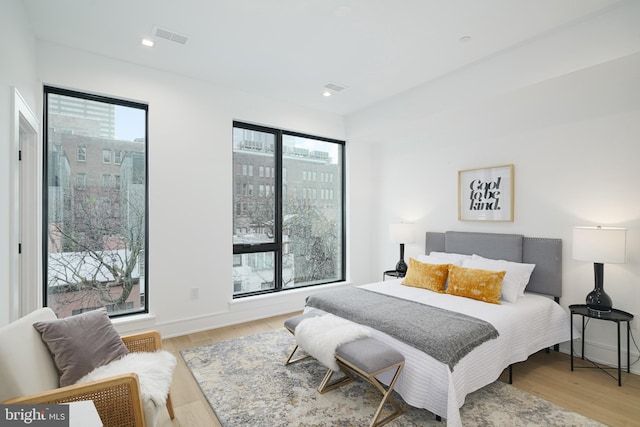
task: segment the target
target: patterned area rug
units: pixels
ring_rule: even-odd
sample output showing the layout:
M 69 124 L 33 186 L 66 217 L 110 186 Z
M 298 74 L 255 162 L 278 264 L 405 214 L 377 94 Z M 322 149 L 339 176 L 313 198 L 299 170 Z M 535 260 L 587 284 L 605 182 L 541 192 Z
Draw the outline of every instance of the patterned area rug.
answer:
M 380 393 L 369 383 L 359 380 L 323 394 L 316 391 L 327 369 L 311 358 L 286 367 L 284 363 L 295 343 L 295 338 L 284 329 L 266 332 L 182 351 L 182 356 L 223 427 L 258 426 L 368 426 L 381 398 Z M 601 426 L 603 425 L 570 411 L 558 407 L 544 400 L 498 381 L 468 396 L 460 414 L 464 426 Z M 446 420 L 438 422 L 433 414 L 425 410 L 409 407 L 396 393 L 394 397 L 407 412 L 390 422 L 387 426 L 446 426 Z

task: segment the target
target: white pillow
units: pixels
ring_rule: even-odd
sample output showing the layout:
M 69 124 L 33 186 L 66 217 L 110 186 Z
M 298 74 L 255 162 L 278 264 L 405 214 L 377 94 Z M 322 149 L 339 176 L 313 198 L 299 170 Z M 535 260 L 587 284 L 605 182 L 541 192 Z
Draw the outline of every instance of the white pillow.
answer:
M 446 259 L 442 257 L 438 257 L 430 255 L 420 255 L 417 257 L 417 261 L 428 264 L 434 264 L 438 265 L 445 264 L 455 264 L 455 263 Z M 459 263 L 461 264 L 457 264 L 455 265 L 462 266 L 462 262 Z
M 504 282 L 515 283 L 517 287 L 517 296 L 524 296 L 524 291 L 530 279 L 530 277 L 535 267 L 535 264 L 520 263 L 503 260 L 496 260 L 487 258 L 474 254 L 472 257 L 473 260 L 484 260 L 489 263 L 491 263 L 493 269 L 505 270 L 507 273 L 504 278 Z
M 445 261 L 445 263 L 453 264 L 459 266 L 463 265 L 464 260 L 473 258 L 469 255 L 453 253 L 439 252 L 435 251 L 431 251 L 429 255 L 435 258 Z

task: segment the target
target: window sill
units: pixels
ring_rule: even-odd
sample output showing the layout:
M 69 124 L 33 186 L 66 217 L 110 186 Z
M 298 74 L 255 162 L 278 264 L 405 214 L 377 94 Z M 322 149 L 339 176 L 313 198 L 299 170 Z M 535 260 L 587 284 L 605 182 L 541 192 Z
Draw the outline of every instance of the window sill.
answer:
M 343 282 L 338 282 L 301 288 L 291 289 L 284 291 L 238 298 L 232 300 L 229 304 L 231 306 L 239 306 L 245 303 L 255 303 L 261 301 L 267 301 L 275 299 L 284 299 L 288 297 L 295 298 L 301 295 L 306 296 L 311 293 L 318 291 L 351 286 L 350 282 L 345 281 Z
M 120 334 L 135 332 L 146 330 L 155 329 L 156 327 L 156 315 L 148 313 L 142 314 L 119 317 L 112 320 L 113 325 Z

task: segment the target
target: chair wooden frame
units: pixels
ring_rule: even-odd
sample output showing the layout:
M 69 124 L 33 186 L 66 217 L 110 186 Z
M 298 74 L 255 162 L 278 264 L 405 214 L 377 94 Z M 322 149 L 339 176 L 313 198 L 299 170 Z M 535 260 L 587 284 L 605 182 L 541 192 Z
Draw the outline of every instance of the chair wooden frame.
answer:
M 29 404 L 66 403 L 87 400 L 92 400 L 105 427 L 146 427 L 138 377 L 135 373 L 119 375 L 96 381 L 64 387 L 35 394 L 6 400 L 3 404 Z M 130 352 L 153 352 L 162 348 L 162 340 L 159 332 L 155 330 L 122 336 L 122 340 Z M 174 419 L 174 412 L 170 394 L 167 397 L 166 405 L 170 418 Z

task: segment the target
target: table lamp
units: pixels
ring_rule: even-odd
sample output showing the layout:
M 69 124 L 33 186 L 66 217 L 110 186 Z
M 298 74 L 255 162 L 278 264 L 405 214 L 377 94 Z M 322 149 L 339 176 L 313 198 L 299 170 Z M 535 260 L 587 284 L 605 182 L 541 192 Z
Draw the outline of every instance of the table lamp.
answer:
M 407 265 L 404 260 L 404 244 L 413 242 L 414 239 L 413 224 L 405 223 L 400 223 L 396 224 L 390 224 L 389 233 L 390 239 L 392 243 L 396 243 L 400 245 L 400 259 L 396 265 L 395 270 L 404 274 L 407 270 Z
M 573 234 L 573 258 L 577 260 L 590 261 L 594 263 L 595 288 L 586 296 L 586 304 L 589 310 L 595 313 L 610 312 L 612 307 L 612 300 L 604 290 L 603 275 L 604 263 L 624 263 L 626 255 L 626 228 L 602 227 L 581 227 L 574 227 Z

